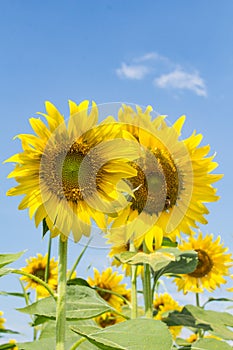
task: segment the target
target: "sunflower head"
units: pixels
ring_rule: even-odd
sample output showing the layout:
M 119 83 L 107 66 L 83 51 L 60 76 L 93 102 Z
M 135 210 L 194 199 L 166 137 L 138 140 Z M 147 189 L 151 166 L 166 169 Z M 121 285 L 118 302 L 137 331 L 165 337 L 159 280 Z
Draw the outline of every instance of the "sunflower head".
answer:
M 1 316 L 3 316 L 3 312 L 1 310 L 0 313 L 0 329 L 4 329 L 5 328 L 4 324 L 6 320 L 6 319 Z
M 117 315 L 111 312 L 107 312 L 95 318 L 96 323 L 102 328 L 107 328 L 105 327 L 111 326 L 118 323 L 125 321 L 125 320 L 126 319 L 119 315 Z
M 165 293 L 160 295 L 156 294 L 154 301 L 153 301 L 154 317 L 157 320 L 162 320 L 167 317 L 169 312 L 176 311 L 182 311 L 182 307 L 179 304 L 179 303 L 174 300 L 168 293 Z M 180 326 L 170 326 L 169 329 L 174 339 L 178 336 L 180 332 L 182 327 Z
M 126 284 L 120 282 L 124 279 L 124 275 L 120 275 L 117 271 L 113 272 L 112 268 L 109 267 L 101 273 L 94 267 L 94 278 L 88 277 L 87 281 L 92 287 L 97 287 L 97 291 L 99 295 L 111 305 L 117 309 L 120 310 L 124 304 L 124 300 L 119 296 L 122 296 L 129 300 L 130 296 L 129 291 L 126 287 Z
M 128 191 L 133 194 L 127 183 L 123 180 L 136 175 L 136 171 L 129 163 L 137 157 L 138 153 L 133 146 L 126 132 L 121 131 L 118 124 L 110 119 L 97 125 L 98 115 L 98 109 L 95 103 L 89 109 L 89 101 L 83 101 L 78 105 L 69 100 L 70 114 L 68 123 L 53 104 L 46 102 L 46 113 L 38 113 L 46 119 L 46 123 L 38 118 L 30 118 L 30 124 L 36 134 L 22 134 L 18 136 L 22 143 L 22 152 L 11 157 L 6 161 L 16 163 L 14 170 L 8 175 L 17 181 L 18 185 L 8 191 L 7 195 L 25 195 L 19 206 L 19 209 L 29 209 L 30 218 L 34 215 L 37 227 L 44 219 L 53 237 L 60 234 L 67 238 L 72 231 L 74 241 L 79 241 L 82 235 L 89 236 L 93 219 L 102 230 L 106 228 L 105 214 L 117 215 L 118 210 L 123 208 L 127 203 L 125 196 Z
M 39 278 L 43 281 L 45 281 L 45 274 L 47 262 L 47 253 L 44 257 L 43 255 L 38 253 L 36 257 L 30 257 L 30 258 L 26 260 L 27 264 L 26 266 L 22 268 L 22 271 L 26 272 L 35 276 Z M 49 267 L 48 282 L 49 286 L 54 290 L 56 290 L 57 286 L 58 270 L 58 262 L 53 259 L 55 258 L 51 258 L 49 263 Z M 40 284 L 32 279 L 26 276 L 22 276 L 21 278 L 26 284 L 26 289 L 30 288 L 36 290 L 37 294 L 39 298 L 48 296 L 49 294 L 47 290 Z
M 181 130 L 185 120 L 184 116 L 180 117 L 173 125 L 169 125 L 163 116 L 156 116 L 153 120 L 151 114 L 152 110 L 149 106 L 144 112 L 138 106 L 135 110 L 129 106 L 123 106 L 119 112 L 119 120 L 121 128 L 132 134 L 133 141 L 140 146 L 140 156 L 130 164 L 137 170 L 137 175 L 125 180 L 133 190 L 133 195 L 128 198 L 129 204 L 121 211 L 112 224 L 109 236 L 111 242 L 122 245 L 130 239 L 135 240 L 137 248 L 145 241 L 148 249 L 153 252 L 153 247 L 160 248 L 164 236 L 174 241 L 181 233 L 192 234 L 192 229 L 197 227 L 198 222 L 203 224 L 208 223 L 204 216 L 208 211 L 204 203 L 217 200 L 216 191 L 211 184 L 220 179 L 221 175 L 210 174 L 218 164 L 212 161 L 214 157 L 208 157 L 210 146 L 199 146 L 203 136 L 194 132 L 188 139 L 180 140 Z
M 195 293 L 204 292 L 205 289 L 211 292 L 221 285 L 226 283 L 224 276 L 229 276 L 229 269 L 232 265 L 233 260 L 231 254 L 227 252 L 228 248 L 225 248 L 221 242 L 220 244 L 221 238 L 219 235 L 215 241 L 213 235 L 207 235 L 203 237 L 202 233 L 199 233 L 198 237 L 190 236 L 188 242 L 184 242 L 178 247 L 182 250 L 195 250 L 198 255 L 198 263 L 196 269 L 192 272 L 188 274 L 184 274 L 179 277 L 181 278 L 175 278 L 174 280 L 177 285 L 178 290 L 183 290 L 184 294 L 190 291 Z

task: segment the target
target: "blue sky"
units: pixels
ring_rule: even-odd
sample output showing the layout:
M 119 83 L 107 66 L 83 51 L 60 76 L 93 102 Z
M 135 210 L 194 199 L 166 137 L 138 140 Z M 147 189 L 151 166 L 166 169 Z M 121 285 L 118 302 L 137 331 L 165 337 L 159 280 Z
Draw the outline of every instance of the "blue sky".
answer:
M 68 98 L 78 102 L 84 99 L 92 99 L 99 103 L 123 101 L 145 106 L 149 104 L 159 113 L 168 115 L 169 121 L 174 122 L 182 113 L 187 115 L 183 136 L 187 136 L 195 129 L 204 135 L 203 144 L 210 144 L 212 153 L 217 152 L 216 160 L 219 164 L 218 173 L 224 173 L 224 178 L 217 185 L 222 200 L 208 206 L 212 213 L 208 216 L 209 224 L 201 229 L 206 233 L 221 234 L 225 243 L 232 250 L 233 233 L 231 220 L 233 167 L 232 162 L 233 136 L 233 109 L 232 105 L 233 95 L 233 28 L 232 23 L 233 3 L 229 0 L 223 2 L 206 0 L 186 1 L 182 0 L 148 1 L 53 1 L 40 2 L 25 0 L 0 1 L 0 40 L 1 44 L 0 67 L 1 124 L 1 161 L 20 150 L 20 142 L 11 140 L 16 134 L 32 132 L 27 119 L 39 111 L 44 111 L 44 101 L 50 100 L 68 117 Z M 5 178 L 13 166 L 1 165 L 1 252 L 14 252 L 28 248 L 27 256 L 46 251 L 47 243 L 41 240 L 41 233 L 28 218 L 27 212 L 18 212 L 19 198 L 7 198 L 4 193 L 15 183 Z M 18 314 L 12 309 L 19 306 L 17 300 L 0 297 L 0 307 L 8 320 L 7 326 L 16 327 L 19 323 Z M 83 275 L 88 265 L 106 266 L 105 251 L 99 250 L 86 255 L 82 268 Z M 0 290 L 16 289 L 16 277 L 6 277 L 0 281 Z M 82 248 L 74 244 L 71 248 L 71 260 Z M 24 258 L 20 260 L 21 267 L 24 262 Z

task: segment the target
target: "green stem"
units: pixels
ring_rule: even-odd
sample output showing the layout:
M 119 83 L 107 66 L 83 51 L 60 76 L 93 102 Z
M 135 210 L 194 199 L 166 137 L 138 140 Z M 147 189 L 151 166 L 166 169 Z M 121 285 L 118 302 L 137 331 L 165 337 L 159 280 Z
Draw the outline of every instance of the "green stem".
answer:
M 51 252 L 51 248 L 52 242 L 51 233 L 50 233 L 48 245 L 48 249 L 47 262 L 45 270 L 45 274 L 44 279 L 45 277 L 45 282 L 48 283 L 49 275 L 50 268 L 49 270 L 50 264 Z
M 151 275 L 150 268 L 149 264 L 144 264 L 144 268 L 143 287 L 144 300 L 145 308 L 145 317 L 148 318 L 153 318 L 153 308 L 152 304 L 153 300 L 152 299 L 151 280 Z M 143 249 L 145 253 L 149 253 L 147 248 L 145 244 L 144 243 Z
M 59 249 L 58 272 L 58 291 L 56 311 L 56 350 L 65 350 L 65 337 L 66 315 L 66 282 L 67 260 L 67 239 L 63 240 L 60 234 L 59 241 Z
M 12 269 L 11 272 L 12 273 L 13 273 L 25 276 L 29 278 L 42 285 L 50 294 L 55 300 L 57 299 L 55 295 L 53 290 L 51 289 L 49 285 L 42 280 L 36 276 L 32 274 L 25 272 L 21 270 L 16 269 Z
M 131 305 L 132 303 L 131 310 L 131 319 L 136 319 L 137 317 L 137 311 L 138 307 L 137 302 L 137 266 L 133 265 L 131 265 Z M 136 250 L 133 242 L 130 242 L 130 251 L 134 251 L 133 252 Z
M 81 344 L 88 339 L 85 338 L 83 337 L 80 339 L 71 346 L 70 350 L 74 350 L 78 348 L 80 344 Z
M 196 293 L 196 306 L 199 307 L 200 307 L 200 304 L 199 293 Z

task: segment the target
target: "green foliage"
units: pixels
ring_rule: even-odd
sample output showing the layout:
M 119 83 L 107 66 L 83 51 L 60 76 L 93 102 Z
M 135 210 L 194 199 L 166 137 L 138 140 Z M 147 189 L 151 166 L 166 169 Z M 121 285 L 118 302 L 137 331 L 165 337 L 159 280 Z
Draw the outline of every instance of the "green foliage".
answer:
M 25 252 L 26 251 L 23 251 L 18 253 L 4 254 L 0 254 L 0 269 L 5 266 L 19 259 Z
M 106 312 L 114 310 L 106 301 L 99 296 L 97 292 L 92 289 L 85 286 L 68 286 L 67 289 L 67 294 L 66 313 L 67 319 L 83 319 L 89 319 L 100 315 Z M 56 302 L 52 297 L 48 297 L 40 300 L 30 305 L 23 308 L 17 309 L 20 311 L 32 315 L 40 316 L 45 317 L 49 319 L 55 319 L 56 315 Z
M 88 339 L 90 343 L 95 345 L 102 350 L 140 350 L 144 349 L 149 350 L 170 350 L 172 346 L 172 337 L 165 324 L 160 321 L 149 319 L 135 319 L 108 327 L 104 329 L 100 330 L 96 327 L 87 327 L 83 326 L 75 327 L 71 327 L 72 330 L 82 336 Z
M 212 338 L 206 339 L 208 338 L 202 338 L 204 339 L 199 339 L 198 341 L 193 344 L 192 343 L 191 349 L 194 350 L 232 350 L 232 347 L 228 344 L 225 342 L 215 339 L 210 339 Z

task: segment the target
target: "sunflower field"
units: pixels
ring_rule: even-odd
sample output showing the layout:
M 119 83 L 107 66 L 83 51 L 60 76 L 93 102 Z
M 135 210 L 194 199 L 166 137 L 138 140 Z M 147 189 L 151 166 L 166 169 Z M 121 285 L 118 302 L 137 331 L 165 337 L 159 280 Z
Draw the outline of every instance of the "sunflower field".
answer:
M 227 350 L 233 348 L 233 322 L 231 288 L 225 287 L 223 296 L 213 296 L 216 291 L 233 278 L 232 272 L 233 258 L 219 235 L 203 232 L 198 226 L 207 224 L 208 204 L 219 200 L 215 185 L 223 176 L 214 172 L 218 165 L 210 151 L 210 145 L 202 145 L 202 135 L 194 131 L 187 139 L 181 137 L 186 116 L 182 116 L 171 125 L 165 116 L 156 114 L 151 106 L 146 107 L 124 104 L 113 104 L 104 110 L 109 112 L 103 116 L 98 105 L 86 100 L 78 104 L 69 100 L 69 116 L 67 120 L 51 102 L 45 102 L 45 111 L 29 120 L 33 133 L 17 135 L 23 150 L 4 161 L 13 163 L 13 170 L 8 176 L 16 181 L 15 187 L 9 189 L 6 196 L 21 196 L 20 210 L 27 209 L 30 217 L 48 242 L 46 255 L 39 253 L 27 259 L 24 267 L 15 268 L 14 264 L 25 252 L 0 253 L 0 276 L 3 280 L 6 275 L 17 275 L 22 292 L 1 291 L 1 294 L 18 297 L 26 304 L 17 310 L 27 315 L 30 321 L 31 337 L 27 342 L 20 342 L 10 339 L 1 343 L 0 349 L 29 350 L 73 350 L 77 349 L 84 350 L 189 350 L 206 349 Z M 109 266 L 100 270 L 94 267 L 92 274 L 85 276 L 79 275 L 79 268 L 95 235 L 93 225 L 98 228 L 108 250 Z M 69 266 L 69 245 L 78 244 L 84 236 L 88 241 L 76 257 L 73 266 Z M 6 316 L 0 310 L 0 337 L 17 334 L 17 330 L 6 327 Z M 179 302 L 188 294 L 193 302 L 189 304 Z M 212 294 L 203 304 L 200 298 L 206 292 Z M 52 246 L 57 245 L 57 258 L 52 257 Z M 222 306 L 224 302 L 230 306 L 226 309 Z

